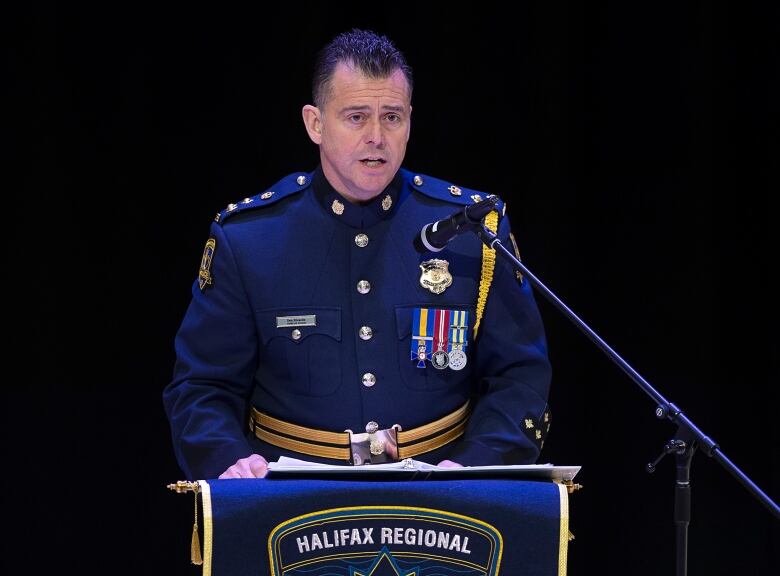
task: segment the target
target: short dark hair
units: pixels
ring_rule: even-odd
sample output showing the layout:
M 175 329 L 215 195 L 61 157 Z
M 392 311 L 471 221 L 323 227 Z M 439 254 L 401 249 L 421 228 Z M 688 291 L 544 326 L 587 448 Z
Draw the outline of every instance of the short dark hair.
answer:
M 373 79 L 385 79 L 399 69 L 403 72 L 408 84 L 410 98 L 413 84 L 411 68 L 403 55 L 387 37 L 368 30 L 354 29 L 338 35 L 318 53 L 314 69 L 312 87 L 312 94 L 315 105 L 321 108 L 328 99 L 331 79 L 338 64 L 342 62 L 352 65 L 364 75 Z

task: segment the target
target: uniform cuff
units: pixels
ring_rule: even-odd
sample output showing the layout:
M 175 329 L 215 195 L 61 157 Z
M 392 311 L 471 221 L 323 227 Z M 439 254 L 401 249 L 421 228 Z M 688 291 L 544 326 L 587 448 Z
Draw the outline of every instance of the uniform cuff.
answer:
M 252 448 L 245 442 L 233 442 L 202 450 L 194 450 L 185 456 L 186 460 L 182 467 L 190 480 L 202 479 L 206 480 L 215 479 L 226 470 L 240 459 L 248 457 L 252 454 Z
M 449 459 L 465 466 L 475 466 L 498 465 L 503 464 L 502 454 L 478 442 L 465 440 L 459 443 L 449 455 Z

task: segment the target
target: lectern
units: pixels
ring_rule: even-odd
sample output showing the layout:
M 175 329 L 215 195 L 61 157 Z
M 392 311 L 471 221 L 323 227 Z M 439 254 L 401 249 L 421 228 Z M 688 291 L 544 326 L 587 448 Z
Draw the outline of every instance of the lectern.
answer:
M 213 480 L 178 484 L 180 491 L 193 488 L 200 505 L 198 525 L 204 576 L 237 576 L 267 574 L 278 576 L 494 576 L 556 576 L 565 574 L 569 531 L 569 492 L 574 488 L 571 480 L 531 480 L 505 476 L 429 475 L 415 474 L 402 479 L 359 475 L 344 477 L 287 477 L 258 480 Z

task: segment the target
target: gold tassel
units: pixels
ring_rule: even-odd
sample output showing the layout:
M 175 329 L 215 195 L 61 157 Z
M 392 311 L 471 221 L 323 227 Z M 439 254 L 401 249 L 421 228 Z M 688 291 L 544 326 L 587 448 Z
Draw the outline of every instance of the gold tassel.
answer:
M 195 483 L 194 489 L 195 497 L 195 503 L 194 522 L 191 543 L 191 563 L 195 565 L 202 565 L 203 561 L 201 552 L 201 548 L 199 536 L 198 515 L 198 502 L 199 484 Z
M 198 524 L 196 523 L 193 527 L 192 539 L 191 544 L 191 560 L 192 564 L 197 565 L 202 565 L 203 562 L 200 547 L 200 541 L 198 531 Z

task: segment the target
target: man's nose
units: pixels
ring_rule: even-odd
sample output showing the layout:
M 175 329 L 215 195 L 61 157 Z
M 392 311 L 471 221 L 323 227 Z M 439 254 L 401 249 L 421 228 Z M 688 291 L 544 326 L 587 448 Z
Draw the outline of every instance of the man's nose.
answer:
M 384 140 L 383 129 L 380 120 L 373 120 L 367 124 L 365 135 L 365 142 L 368 144 L 372 144 L 378 147 L 382 145 Z

